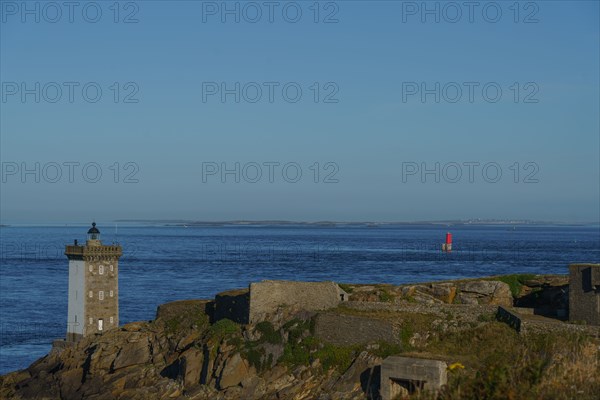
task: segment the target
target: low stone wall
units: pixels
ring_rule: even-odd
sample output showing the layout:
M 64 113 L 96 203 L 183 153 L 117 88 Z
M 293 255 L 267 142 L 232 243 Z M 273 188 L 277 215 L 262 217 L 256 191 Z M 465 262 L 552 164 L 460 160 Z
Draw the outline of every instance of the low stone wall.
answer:
M 340 302 L 347 300 L 349 296 L 338 285 L 333 282 L 311 282 L 289 281 L 264 281 L 250 284 L 250 293 L 249 322 L 254 323 L 262 321 L 275 312 L 281 307 L 285 306 L 310 311 L 324 310 L 338 306 Z
M 428 314 L 435 315 L 441 317 L 445 317 L 447 313 L 458 314 L 463 314 L 468 317 L 468 321 L 476 321 L 478 316 L 482 314 L 489 314 L 497 312 L 497 306 L 493 305 L 474 305 L 452 304 L 437 304 L 433 305 L 417 303 L 409 303 L 365 302 L 351 301 L 344 304 L 344 306 L 355 310 L 364 311 L 387 311 L 413 313 Z
M 499 321 L 505 323 L 518 332 L 521 332 L 522 325 L 522 321 L 520 316 L 516 312 L 512 312 L 501 306 L 499 306 L 497 311 L 496 318 Z
M 327 342 L 337 345 L 349 345 L 375 343 L 379 341 L 392 342 L 399 342 L 399 335 L 395 334 L 394 327 L 391 322 L 367 317 L 329 313 L 325 312 L 318 315 L 315 324 L 315 336 Z
M 553 332 L 557 333 L 578 332 L 597 337 L 600 337 L 600 327 L 596 326 L 577 325 L 536 315 L 530 310 L 525 310 L 511 309 L 500 306 L 497 311 L 496 317 L 498 321 L 505 323 L 518 332 L 525 335 L 531 333 L 546 333 Z

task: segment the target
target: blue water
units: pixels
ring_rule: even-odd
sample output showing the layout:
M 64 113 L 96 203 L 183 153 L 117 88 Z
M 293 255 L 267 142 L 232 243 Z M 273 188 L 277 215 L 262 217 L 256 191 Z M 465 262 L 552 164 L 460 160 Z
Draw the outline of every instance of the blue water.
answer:
M 265 226 L 185 227 L 119 227 L 118 235 L 103 228 L 103 244 L 109 244 L 116 240 L 123 246 L 124 253 L 119 265 L 121 323 L 153 319 L 158 304 L 179 299 L 210 298 L 220 291 L 247 286 L 250 282 L 264 279 L 333 280 L 340 282 L 372 283 L 383 282 L 395 284 L 511 273 L 566 273 L 568 262 L 600 262 L 600 231 L 598 227 L 513 226 L 422 226 L 350 227 L 271 227 Z M 0 288 L 0 374 L 25 367 L 49 351 L 53 339 L 64 337 L 66 329 L 68 270 L 64 247 L 76 238 L 83 243 L 87 227 L 0 227 L 1 249 Z M 454 251 L 450 254 L 440 253 L 440 245 L 448 228 L 453 233 Z

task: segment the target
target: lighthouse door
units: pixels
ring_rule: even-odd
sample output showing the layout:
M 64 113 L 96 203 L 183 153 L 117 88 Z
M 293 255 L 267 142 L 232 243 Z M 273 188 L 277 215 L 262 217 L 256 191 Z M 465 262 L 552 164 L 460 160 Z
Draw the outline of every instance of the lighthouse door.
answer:
M 102 331 L 103 329 L 103 319 L 99 319 L 98 322 L 98 331 Z

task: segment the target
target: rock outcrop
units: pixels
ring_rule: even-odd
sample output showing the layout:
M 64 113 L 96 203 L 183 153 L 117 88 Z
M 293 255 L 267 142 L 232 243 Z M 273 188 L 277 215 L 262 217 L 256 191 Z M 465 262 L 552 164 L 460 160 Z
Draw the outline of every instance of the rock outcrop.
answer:
M 131 323 L 120 328 L 68 345 L 64 343 L 26 369 L 0 377 L 0 398 L 25 399 L 194 399 L 202 400 L 227 399 L 312 399 L 327 391 L 339 391 L 338 399 L 363 399 L 364 391 L 355 379 L 373 364 L 366 355 L 357 358 L 350 369 L 346 366 L 342 372 L 332 368 L 324 369 L 318 359 L 305 361 L 293 359 L 300 354 L 287 355 L 288 362 L 277 363 L 293 346 L 304 346 L 303 340 L 311 335 L 311 313 L 301 312 L 290 316 L 288 309 L 282 310 L 273 317 L 277 326 L 267 321 L 254 325 L 242 326 L 226 319 L 210 324 L 210 302 L 200 300 L 169 303 L 159 307 L 155 321 Z M 311 340 L 315 347 L 307 352 L 316 351 L 321 347 Z
M 512 306 L 513 298 L 509 285 L 503 282 L 494 280 L 464 280 L 466 281 L 444 282 L 424 284 L 395 286 L 387 285 L 370 285 L 351 287 L 352 292 L 350 296 L 351 301 L 382 302 L 398 302 L 407 301 L 428 304 L 471 304 Z
M 497 332 L 511 336 L 512 330 L 494 321 L 496 306 L 510 307 L 515 303 L 540 301 L 545 305 L 559 304 L 565 292 L 562 280 L 536 276 L 528 279 L 498 278 L 397 286 L 387 285 L 342 285 L 351 300 L 329 310 L 303 310 L 297 305 L 274 306 L 267 320 L 243 325 L 227 319 L 215 318 L 215 302 L 206 300 L 179 301 L 159 306 L 155 321 L 131 323 L 99 335 L 87 337 L 76 343 L 58 342 L 51 352 L 25 369 L 0 377 L 0 399 L 185 399 L 208 400 L 244 399 L 251 400 L 291 399 L 330 400 L 377 399 L 379 394 L 379 367 L 386 356 L 400 353 L 446 351 L 448 338 L 458 338 L 463 334 L 490 341 L 474 350 L 482 351 L 499 343 Z M 595 393 L 575 382 L 572 386 L 583 393 Z M 475 352 L 473 365 L 479 365 L 479 353 Z M 451 354 L 449 361 L 462 354 Z M 520 297 L 512 299 L 516 291 Z

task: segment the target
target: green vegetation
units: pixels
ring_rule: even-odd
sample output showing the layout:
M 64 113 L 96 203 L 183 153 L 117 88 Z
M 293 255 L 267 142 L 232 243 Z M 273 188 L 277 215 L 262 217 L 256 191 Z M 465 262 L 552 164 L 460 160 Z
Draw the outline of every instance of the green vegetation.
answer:
M 287 343 L 284 348 L 284 353 L 279 361 L 286 365 L 291 367 L 301 365 L 309 365 L 313 358 L 311 354 L 317 350 L 319 342 L 314 336 L 309 336 L 304 338 L 298 343 Z
M 334 368 L 341 372 L 345 371 L 350 365 L 356 355 L 362 349 L 358 346 L 336 346 L 332 344 L 325 343 L 314 337 L 314 331 L 315 317 L 305 321 L 297 319 L 293 319 L 289 321 L 283 326 L 283 330 L 287 332 L 288 340 L 284 347 L 284 353 L 278 361 L 285 365 L 292 367 L 303 365 L 309 365 L 314 360 L 319 359 L 323 370 L 324 371 Z
M 280 332 L 274 330 L 273 324 L 267 321 L 263 321 L 256 325 L 256 330 L 261 333 L 261 337 L 260 341 L 269 343 L 274 344 L 282 344 L 282 337 Z
M 223 340 L 237 351 L 260 373 L 269 369 L 277 362 L 292 369 L 301 365 L 310 366 L 316 359 L 321 362 L 316 372 L 334 371 L 341 373 L 348 369 L 358 354 L 364 349 L 381 358 L 396 355 L 442 359 L 448 363 L 448 383 L 436 397 L 426 393 L 413 394 L 410 399 L 434 400 L 482 399 L 565 400 L 575 398 L 579 400 L 595 400 L 600 392 L 600 339 L 578 334 L 555 333 L 551 331 L 539 333 L 531 332 L 521 336 L 505 324 L 497 322 L 493 312 L 478 313 L 475 320 L 462 318 L 462 313 L 448 306 L 436 315 L 385 309 L 362 310 L 342 304 L 332 312 L 341 314 L 361 316 L 389 321 L 398 327 L 396 343 L 380 342 L 375 345 L 337 346 L 315 338 L 315 318 L 305 320 L 297 318 L 290 320 L 276 330 L 272 323 L 265 321 L 254 325 L 257 341 L 244 340 L 240 325 L 228 320 L 222 320 L 209 327 L 206 315 L 178 317 L 165 320 L 167 331 L 175 332 L 197 326 L 204 326 L 212 354 Z M 526 281 L 537 278 L 531 273 L 489 278 L 508 283 L 513 296 L 519 295 Z M 382 285 L 376 288 L 380 301 L 390 302 L 394 301 L 394 293 L 390 287 Z M 282 348 L 284 353 L 278 361 L 273 358 Z M 416 334 L 421 334 L 420 339 L 409 345 Z M 341 286 L 344 290 L 351 291 L 350 287 Z
M 488 399 L 522 399 L 526 400 L 543 399 L 595 399 L 600 390 L 600 353 L 594 339 L 578 334 L 552 333 L 531 333 L 526 336 L 520 336 L 507 326 L 497 322 L 491 322 L 465 331 L 442 334 L 428 346 L 427 351 L 466 365 L 464 369 L 460 368 L 450 370 L 448 384 L 436 399 L 441 400 L 450 400 L 467 398 Z M 414 399 L 433 399 L 431 395 L 423 394 L 410 397 Z
M 418 301 L 411 295 L 406 295 L 402 297 L 402 299 L 410 303 L 415 303 Z
M 248 360 L 249 364 L 255 368 L 258 372 L 262 372 L 270 367 L 270 362 L 264 360 L 265 352 L 264 348 L 257 348 L 253 346 L 246 346 L 248 347 L 241 352 L 241 356 L 247 360 Z M 272 362 L 272 354 L 270 354 L 271 360 Z
M 179 318 L 176 317 L 165 321 L 166 331 L 167 334 L 173 334 L 178 332 L 180 327 L 181 322 Z
M 496 320 L 496 313 L 484 313 L 477 316 L 477 321 L 480 322 L 491 322 Z
M 349 285 L 347 284 L 338 284 L 339 287 L 347 293 L 349 294 L 353 292 L 354 289 Z
M 382 302 L 393 302 L 394 298 L 394 296 L 389 293 L 389 291 L 384 288 L 381 288 L 380 291 L 379 296 L 379 300 Z
M 189 329 L 194 329 L 203 330 L 207 328 L 209 324 L 208 316 L 204 313 L 199 313 L 190 314 L 180 314 L 166 320 L 164 320 L 165 326 L 165 330 L 167 334 L 175 334 L 184 330 Z
M 284 348 L 284 353 L 279 361 L 288 366 L 293 367 L 301 365 L 309 365 L 313 360 L 320 359 L 323 371 L 334 368 L 340 372 L 344 372 L 351 364 L 354 358 L 360 350 L 360 346 L 338 346 L 323 342 L 313 336 L 307 336 L 298 343 L 287 343 Z
M 376 348 L 370 349 L 369 352 L 379 357 L 384 358 L 402 353 L 403 349 L 399 344 L 380 341 L 377 344 Z
M 288 342 L 297 343 L 304 337 L 306 333 L 314 334 L 314 319 L 305 321 L 295 318 L 286 323 L 283 327 L 284 331 L 288 332 Z
M 337 346 L 325 343 L 315 352 L 314 356 L 320 360 L 324 371 L 334 368 L 341 373 L 347 370 L 350 366 L 356 354 L 358 354 L 360 347 L 356 346 Z
M 460 294 L 461 292 L 459 288 L 457 286 L 456 291 L 454 298 L 452 300 L 452 304 L 460 304 Z
M 505 283 L 509 285 L 511 291 L 512 297 L 517 297 L 521 294 L 521 289 L 525 282 L 528 280 L 534 279 L 537 276 L 533 274 L 515 274 L 511 275 L 507 275 L 499 277 L 488 278 L 487 280 L 497 280 Z
M 253 366 L 260 372 L 265 370 L 271 367 L 273 363 L 273 354 L 266 351 L 265 344 L 277 345 L 283 343 L 283 338 L 280 330 L 275 330 L 273 324 L 268 321 L 264 321 L 257 324 L 254 328 L 256 331 L 260 333 L 260 339 L 253 341 L 247 341 L 243 344 L 243 348 L 240 350 L 240 354 Z M 288 328 L 288 329 L 302 324 L 302 321 L 298 320 L 291 320 L 283 326 Z
M 241 349 L 244 344 L 244 339 L 240 336 L 236 336 L 238 335 L 234 336 L 230 336 L 227 340 L 227 344 L 239 350 L 240 349 Z
M 209 340 L 219 342 L 226 337 L 240 332 L 240 325 L 228 319 L 223 319 L 218 321 L 214 324 L 208 329 L 208 334 Z
M 412 326 L 408 324 L 404 324 L 401 329 L 399 334 L 400 338 L 400 342 L 402 343 L 402 347 L 406 350 L 408 350 L 412 348 L 411 343 L 410 345 L 410 340 L 413 336 L 414 332 Z

